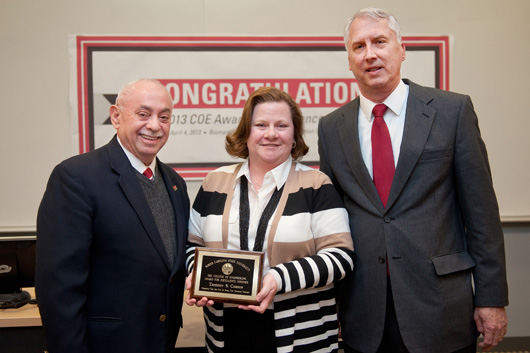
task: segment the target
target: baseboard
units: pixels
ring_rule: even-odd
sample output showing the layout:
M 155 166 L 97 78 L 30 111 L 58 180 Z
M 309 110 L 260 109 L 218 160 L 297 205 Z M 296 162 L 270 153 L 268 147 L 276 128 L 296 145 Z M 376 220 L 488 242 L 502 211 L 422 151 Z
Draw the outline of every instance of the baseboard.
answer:
M 207 353 L 207 349 L 204 347 L 180 347 L 174 349 L 174 353 Z

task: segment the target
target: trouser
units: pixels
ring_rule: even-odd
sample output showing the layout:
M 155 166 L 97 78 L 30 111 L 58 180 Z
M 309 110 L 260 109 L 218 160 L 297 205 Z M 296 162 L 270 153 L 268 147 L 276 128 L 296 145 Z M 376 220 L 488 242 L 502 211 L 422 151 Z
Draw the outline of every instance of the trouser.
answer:
M 387 290 L 386 311 L 385 326 L 383 336 L 381 343 L 376 353 L 409 353 L 404 343 L 400 333 L 395 309 L 390 281 L 388 278 Z M 476 342 L 471 345 L 452 353 L 476 353 Z M 363 353 L 353 349 L 345 345 L 344 349 L 346 353 Z

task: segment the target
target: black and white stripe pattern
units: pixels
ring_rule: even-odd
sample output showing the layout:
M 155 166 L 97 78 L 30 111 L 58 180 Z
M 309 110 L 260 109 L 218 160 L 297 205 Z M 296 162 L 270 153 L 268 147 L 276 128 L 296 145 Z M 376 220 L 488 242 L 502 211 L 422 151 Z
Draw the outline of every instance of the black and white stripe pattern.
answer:
M 278 294 L 295 291 L 296 290 L 327 286 L 345 277 L 353 268 L 352 252 L 346 249 L 334 248 L 327 248 L 320 251 L 317 255 L 302 258 L 286 263 L 281 264 L 271 269 L 272 273 L 280 284 L 278 288 Z

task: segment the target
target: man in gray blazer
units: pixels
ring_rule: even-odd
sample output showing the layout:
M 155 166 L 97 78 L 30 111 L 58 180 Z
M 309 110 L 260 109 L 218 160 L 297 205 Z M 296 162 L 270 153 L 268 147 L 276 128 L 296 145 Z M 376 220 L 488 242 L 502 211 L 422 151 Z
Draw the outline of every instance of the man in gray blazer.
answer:
M 469 96 L 419 86 L 401 78 L 400 67 L 406 55 L 401 39 L 399 24 L 391 14 L 381 9 L 363 9 L 348 21 L 345 30 L 345 41 L 348 52 L 349 67 L 357 80 L 362 95 L 321 119 L 318 130 L 319 138 L 320 169 L 329 175 L 342 197 L 349 213 L 351 230 L 357 256 L 354 273 L 342 282 L 339 294 L 339 313 L 345 352 L 475 352 L 479 331 L 485 338 L 479 345 L 486 352 L 502 341 L 507 329 L 506 307 L 508 300 L 503 234 L 485 146 L 480 135 L 477 118 Z M 375 157 L 384 142 L 372 136 L 372 107 L 381 102 L 388 107 L 383 116 L 392 168 L 387 190 L 382 190 L 374 184 Z

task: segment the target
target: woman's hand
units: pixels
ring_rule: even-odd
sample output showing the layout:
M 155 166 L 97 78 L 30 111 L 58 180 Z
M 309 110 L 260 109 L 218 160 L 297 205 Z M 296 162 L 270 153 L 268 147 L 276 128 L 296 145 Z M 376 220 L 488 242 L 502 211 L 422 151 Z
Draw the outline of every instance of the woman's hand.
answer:
M 251 310 L 255 311 L 259 313 L 264 313 L 268 306 L 272 302 L 277 291 L 277 283 L 273 275 L 268 272 L 263 279 L 261 291 L 258 293 L 256 298 L 260 305 L 247 305 L 249 306 L 241 305 L 238 306 L 239 309 L 247 310 Z
M 207 307 L 214 305 L 214 301 L 212 300 L 208 300 L 208 298 L 204 297 L 197 301 L 197 299 L 193 298 L 190 297 L 190 293 L 189 290 L 191 289 L 192 283 L 192 277 L 193 273 L 189 273 L 191 274 L 186 278 L 185 285 L 186 283 L 186 288 L 188 291 L 185 301 L 188 306 L 192 306 L 194 305 L 200 307 L 208 306 Z

